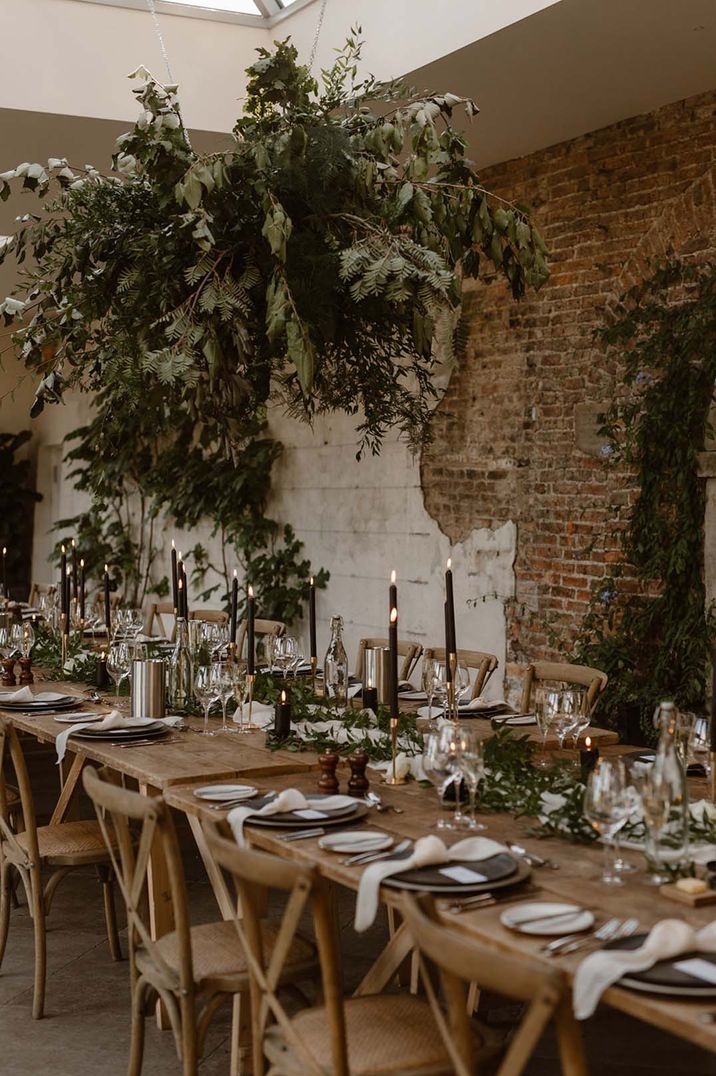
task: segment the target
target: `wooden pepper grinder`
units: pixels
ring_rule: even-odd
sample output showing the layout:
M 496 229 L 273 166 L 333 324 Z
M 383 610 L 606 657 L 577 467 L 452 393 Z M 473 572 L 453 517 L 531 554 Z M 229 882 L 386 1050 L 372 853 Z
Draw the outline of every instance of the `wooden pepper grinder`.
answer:
M 21 670 L 19 683 L 22 685 L 28 685 L 34 683 L 34 677 L 32 671 L 32 660 L 31 656 L 19 658 Z
M 9 657 L 2 660 L 2 666 L 3 670 L 2 683 L 3 686 L 16 686 L 15 671 L 15 667 L 16 661 L 15 657 Z
M 367 753 L 363 751 L 356 751 L 348 759 L 351 771 L 351 776 L 348 783 L 348 794 L 358 797 L 364 797 L 369 788 L 369 781 L 366 775 L 366 769 L 369 759 Z
M 318 757 L 318 763 L 321 770 L 321 775 L 318 781 L 318 789 L 322 792 L 328 794 L 333 794 L 339 792 L 339 784 L 336 771 L 339 760 L 338 753 L 328 751 Z

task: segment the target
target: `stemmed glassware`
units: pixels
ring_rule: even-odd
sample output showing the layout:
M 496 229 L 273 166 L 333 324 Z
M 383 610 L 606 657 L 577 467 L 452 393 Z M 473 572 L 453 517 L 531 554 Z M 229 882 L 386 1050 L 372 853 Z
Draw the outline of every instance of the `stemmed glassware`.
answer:
M 450 745 L 453 729 L 447 726 L 437 731 L 426 734 L 424 738 L 424 749 L 422 758 L 423 768 L 427 777 L 437 790 L 441 806 L 444 806 L 444 796 L 447 788 L 454 779 L 455 775 L 454 766 L 454 758 L 451 759 Z M 441 816 L 436 820 L 436 829 L 450 829 L 454 828 L 450 820 Z
M 214 735 L 213 731 L 209 729 L 208 724 L 209 712 L 212 706 L 218 699 L 218 685 L 211 664 L 205 664 L 197 667 L 194 679 L 194 695 L 203 708 L 204 712 L 204 724 L 200 734 L 207 735 Z
M 202 636 L 210 651 L 211 655 L 215 658 L 223 649 L 227 645 L 229 629 L 227 623 L 211 622 L 202 622 L 201 631 Z
M 268 672 L 271 673 L 273 670 L 275 662 L 275 655 L 276 651 L 277 637 L 274 632 L 268 632 L 263 638 L 264 653 Z
M 620 886 L 624 884 L 619 872 L 615 869 L 613 840 L 617 832 L 626 822 L 628 810 L 625 794 L 626 781 L 624 765 L 619 759 L 600 759 L 588 779 L 584 801 L 584 810 L 585 816 L 595 830 L 600 834 L 604 847 L 604 867 L 600 880 L 603 884 L 611 886 Z
M 467 784 L 469 796 L 469 812 L 467 818 L 467 825 L 473 832 L 484 831 L 487 827 L 476 819 L 475 812 L 475 803 L 478 784 L 484 775 L 484 764 L 482 742 L 476 729 L 460 725 L 455 736 L 456 750 L 455 754 L 458 767 L 462 776 Z
M 668 822 L 672 807 L 672 786 L 662 773 L 653 765 L 647 769 L 633 773 L 633 779 L 641 804 L 645 834 L 645 853 L 650 869 L 644 880 L 645 884 L 655 886 L 665 884 L 671 880 L 669 874 L 663 870 L 660 852 L 661 839 Z
M 428 719 L 432 721 L 432 705 L 435 693 L 436 661 L 430 657 L 423 660 L 422 673 L 422 688 L 426 695 L 428 708 Z
M 300 663 L 300 650 L 296 638 L 289 635 L 285 635 L 277 638 L 275 648 L 274 660 L 279 669 L 283 671 L 284 679 L 288 677 L 289 671 L 297 666 L 297 662 Z
M 222 732 L 235 732 L 234 728 L 227 725 L 227 703 L 233 692 L 234 684 L 229 663 L 221 661 L 213 663 L 214 678 L 216 686 L 217 697 L 222 709 Z
M 107 657 L 107 670 L 115 682 L 116 686 L 116 705 L 119 706 L 120 702 L 120 690 L 122 681 L 129 676 L 131 665 L 131 657 L 130 646 L 125 642 L 114 640 L 110 646 Z
M 440 662 L 434 662 L 434 678 L 433 689 L 441 704 L 444 715 L 448 710 L 448 669 L 446 663 Z M 470 686 L 469 672 L 465 666 L 458 664 L 455 669 L 454 674 L 455 699 L 456 707 L 459 708 L 461 702 L 469 690 Z
M 535 690 L 535 697 L 534 708 L 537 725 L 542 736 L 542 752 L 535 762 L 535 766 L 540 769 L 551 769 L 552 762 L 547 753 L 546 746 L 547 736 L 560 705 L 560 691 L 539 686 Z
M 574 710 L 574 720 L 571 729 L 573 744 L 575 751 L 578 748 L 580 736 L 589 728 L 591 717 L 586 692 L 580 691 L 581 700 Z
M 239 712 L 239 724 L 236 730 L 239 734 L 244 732 L 244 707 L 247 696 L 247 667 L 246 662 L 242 660 L 238 660 L 230 663 L 229 669 L 232 682 L 232 690 Z
M 29 621 L 24 621 L 21 623 L 17 622 L 12 625 L 10 635 L 10 639 L 13 651 L 25 658 L 29 658 L 35 639 L 35 633 Z

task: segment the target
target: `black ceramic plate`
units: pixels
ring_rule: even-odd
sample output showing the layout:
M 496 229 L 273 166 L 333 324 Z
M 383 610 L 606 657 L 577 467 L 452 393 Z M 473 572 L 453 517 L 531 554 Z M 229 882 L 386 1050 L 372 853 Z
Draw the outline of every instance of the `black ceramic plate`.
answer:
M 255 825 L 268 828 L 276 827 L 305 828 L 331 826 L 347 824 L 364 817 L 369 812 L 367 807 L 361 800 L 356 803 L 327 813 L 325 818 L 313 819 L 298 817 L 292 812 L 285 812 L 263 817 L 253 815 L 246 818 L 245 825 Z M 261 806 L 270 799 L 265 796 L 262 800 L 246 801 L 238 806 Z M 318 799 L 312 795 L 311 799 Z
M 418 889 L 438 892 L 443 890 L 447 892 L 470 892 L 493 888 L 497 884 L 513 883 L 527 876 L 530 869 L 507 853 L 500 853 L 486 859 L 478 861 L 451 861 L 447 863 L 406 870 L 387 878 L 384 883 L 390 887 Z M 471 883 L 461 884 L 441 873 L 441 869 L 448 867 L 463 866 L 484 875 L 487 880 L 482 883 Z M 520 871 L 525 866 L 525 873 Z
M 711 997 L 716 996 L 716 986 L 707 983 L 674 967 L 672 964 L 694 958 L 698 958 L 716 966 L 716 953 L 688 952 L 669 960 L 659 961 L 652 967 L 642 972 L 630 972 L 621 979 L 618 985 L 660 993 L 667 993 L 674 996 L 696 996 Z M 634 950 L 643 944 L 648 935 L 644 933 L 607 943 L 603 948 L 607 950 Z
M 85 738 L 103 740 L 126 740 L 150 738 L 157 738 L 169 731 L 167 726 L 162 722 L 156 721 L 150 724 L 128 728 L 100 729 L 92 727 L 81 730 L 73 735 Z

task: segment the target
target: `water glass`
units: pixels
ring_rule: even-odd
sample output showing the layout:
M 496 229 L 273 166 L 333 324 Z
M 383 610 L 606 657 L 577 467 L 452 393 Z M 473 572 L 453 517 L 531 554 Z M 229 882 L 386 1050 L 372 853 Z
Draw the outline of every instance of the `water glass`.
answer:
M 555 689 L 538 686 L 535 690 L 534 708 L 537 725 L 542 737 L 542 752 L 535 762 L 535 766 L 540 769 L 551 769 L 552 761 L 547 754 L 546 747 L 547 736 L 560 706 L 560 692 Z
M 626 781 L 624 765 L 619 759 L 601 759 L 589 777 L 584 798 L 584 810 L 585 816 L 594 829 L 600 834 L 604 847 L 604 867 L 600 880 L 603 884 L 611 886 L 620 886 L 624 884 L 620 874 L 615 870 L 613 840 L 617 832 L 626 822 L 628 811 L 625 795 Z
M 428 716 L 431 721 L 432 718 L 432 705 L 435 693 L 435 687 L 436 663 L 434 659 L 430 658 L 424 658 L 422 669 L 421 685 L 427 699 L 428 711 Z
M 300 663 L 300 649 L 296 638 L 289 635 L 285 635 L 276 639 L 274 657 L 275 663 L 279 669 L 283 671 L 284 679 L 288 677 L 289 671 Z
M 423 768 L 427 778 L 435 786 L 439 796 L 441 806 L 444 806 L 444 797 L 447 787 L 455 780 L 454 759 L 451 755 L 450 747 L 453 731 L 451 727 L 443 727 L 440 731 L 428 733 L 424 738 L 424 749 L 422 758 Z M 450 829 L 455 828 L 450 820 L 440 816 L 436 822 L 437 829 Z
M 122 681 L 129 676 L 132 657 L 129 645 L 125 642 L 113 641 L 109 648 L 107 656 L 107 670 L 115 682 L 116 688 L 116 705 L 119 706 L 120 700 L 120 689 Z
M 219 699 L 217 682 L 214 676 L 212 664 L 204 664 L 197 667 L 194 680 L 194 694 L 204 711 L 204 724 L 200 734 L 207 735 L 214 735 L 208 726 L 208 722 L 210 707 Z
M 226 732 L 231 732 L 238 731 L 232 726 L 227 726 L 227 703 L 233 692 L 233 679 L 229 662 L 215 662 L 213 666 L 214 676 L 217 692 L 217 696 L 222 708 L 222 726 L 221 731 Z
M 468 787 L 469 799 L 469 812 L 467 818 L 467 826 L 474 832 L 484 831 L 487 827 L 476 819 L 475 812 L 475 803 L 478 784 L 484 775 L 484 763 L 482 741 L 476 729 L 464 725 L 460 725 L 455 736 L 456 752 L 456 759 L 459 770 Z
M 449 691 L 448 668 L 447 664 L 443 662 L 434 662 L 433 689 L 439 700 L 444 714 L 448 714 L 448 701 Z M 454 671 L 455 703 L 457 708 L 467 694 L 470 687 L 469 672 L 465 666 L 458 664 Z

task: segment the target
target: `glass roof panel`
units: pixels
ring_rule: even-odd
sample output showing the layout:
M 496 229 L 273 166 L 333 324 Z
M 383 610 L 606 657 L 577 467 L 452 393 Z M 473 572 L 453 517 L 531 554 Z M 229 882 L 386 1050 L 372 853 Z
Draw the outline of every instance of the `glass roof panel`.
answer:
M 218 11 L 257 15 L 262 15 L 262 13 L 253 0 L 164 0 L 165 3 L 172 4 L 180 4 L 187 6 Z

